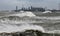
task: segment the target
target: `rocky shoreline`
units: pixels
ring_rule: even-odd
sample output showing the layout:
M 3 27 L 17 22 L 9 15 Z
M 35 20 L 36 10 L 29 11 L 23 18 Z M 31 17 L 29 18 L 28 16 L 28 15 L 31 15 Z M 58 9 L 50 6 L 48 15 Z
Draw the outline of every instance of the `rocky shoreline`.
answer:
M 44 33 L 40 31 L 36 30 L 27 30 L 23 32 L 19 32 L 9 33 L 0 33 L 0 36 L 60 36 L 60 34 L 54 33 L 55 34 L 51 33 Z

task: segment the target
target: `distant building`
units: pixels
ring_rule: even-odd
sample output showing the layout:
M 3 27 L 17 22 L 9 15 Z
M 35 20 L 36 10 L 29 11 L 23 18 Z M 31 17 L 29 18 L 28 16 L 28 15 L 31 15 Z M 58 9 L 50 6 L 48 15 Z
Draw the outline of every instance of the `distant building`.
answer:
M 23 8 L 20 10 L 27 11 L 41 11 L 42 12 L 46 10 L 44 8 L 36 7 L 31 7 L 33 6 L 27 8 Z
M 33 11 L 41 11 L 42 12 L 46 10 L 44 8 L 36 7 L 32 7 L 32 5 L 30 10 Z
M 21 11 L 20 10 L 19 11 L 18 6 L 16 6 L 16 10 L 13 11 L 17 12 Z
M 19 10 L 17 6 L 16 5 L 16 10 L 14 10 L 15 12 L 24 11 L 35 11 L 44 12 L 46 10 L 44 8 L 38 7 L 31 7 L 33 6 L 26 8 L 24 8 L 24 7 L 20 9 Z

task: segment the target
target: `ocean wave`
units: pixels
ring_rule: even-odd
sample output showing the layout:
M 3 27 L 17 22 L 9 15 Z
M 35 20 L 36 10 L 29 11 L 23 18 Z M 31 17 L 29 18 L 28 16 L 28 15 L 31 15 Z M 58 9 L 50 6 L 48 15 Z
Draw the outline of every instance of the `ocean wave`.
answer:
M 38 30 L 44 32 L 45 32 L 42 26 L 33 25 L 29 24 L 25 23 L 27 24 L 20 24 L 20 26 L 8 24 L 0 24 L 0 33 L 6 32 L 7 33 L 16 32 L 20 31 L 18 32 L 22 32 L 26 30 L 32 30 L 30 29 L 34 30 Z

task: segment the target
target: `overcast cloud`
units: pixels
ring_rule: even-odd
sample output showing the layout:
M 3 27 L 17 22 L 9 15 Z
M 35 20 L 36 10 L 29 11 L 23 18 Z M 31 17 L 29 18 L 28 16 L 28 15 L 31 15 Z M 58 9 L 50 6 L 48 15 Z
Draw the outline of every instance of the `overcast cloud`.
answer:
M 58 9 L 58 5 L 59 7 L 58 3 L 59 5 L 60 0 L 0 0 L 0 10 L 14 10 L 17 5 L 19 8 L 32 6 L 37 7 L 46 7 L 50 9 Z

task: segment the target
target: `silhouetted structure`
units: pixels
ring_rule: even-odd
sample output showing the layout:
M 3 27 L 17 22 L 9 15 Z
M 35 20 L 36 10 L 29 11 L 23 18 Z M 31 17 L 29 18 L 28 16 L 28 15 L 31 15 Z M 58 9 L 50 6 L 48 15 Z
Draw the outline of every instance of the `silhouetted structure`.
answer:
M 13 11 L 18 12 L 22 10 L 23 11 L 37 11 L 44 12 L 46 10 L 44 8 L 40 7 L 31 7 L 33 6 L 26 8 L 24 8 L 24 7 L 20 9 L 19 10 L 17 5 L 16 8 L 17 9 Z
M 21 10 L 26 11 L 41 11 L 42 12 L 46 10 L 44 8 L 34 7 L 30 6 L 32 7 L 28 7 L 26 10 L 26 8 L 22 8 Z
M 18 6 L 16 6 L 16 10 L 13 11 L 17 12 L 21 11 L 20 10 L 19 11 Z
M 31 11 L 41 11 L 42 12 L 46 10 L 44 8 L 34 7 L 31 6 Z

